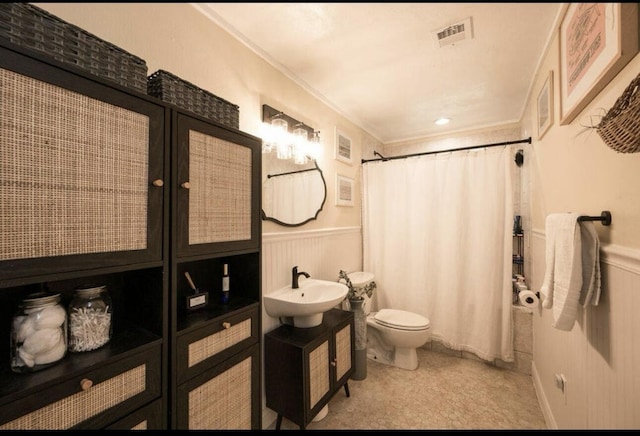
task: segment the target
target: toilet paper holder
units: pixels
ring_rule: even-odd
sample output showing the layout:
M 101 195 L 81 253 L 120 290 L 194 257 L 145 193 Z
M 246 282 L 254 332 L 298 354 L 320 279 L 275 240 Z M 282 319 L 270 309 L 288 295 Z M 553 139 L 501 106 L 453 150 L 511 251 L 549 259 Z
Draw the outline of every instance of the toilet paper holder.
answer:
M 540 295 L 539 291 L 534 293 L 537 298 L 540 299 Z M 529 303 L 533 303 L 533 301 L 526 301 Z
M 517 298 L 520 305 L 527 307 L 532 308 L 536 307 L 539 303 L 540 299 L 539 292 L 534 292 L 530 290 L 526 289 L 527 290 L 521 290 L 518 294 Z

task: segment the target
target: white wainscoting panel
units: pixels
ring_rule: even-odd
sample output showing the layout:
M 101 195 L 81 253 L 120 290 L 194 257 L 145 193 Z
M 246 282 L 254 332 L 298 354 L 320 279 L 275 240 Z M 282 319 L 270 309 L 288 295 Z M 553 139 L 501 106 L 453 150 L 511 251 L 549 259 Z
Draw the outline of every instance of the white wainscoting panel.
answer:
M 309 273 L 312 278 L 326 280 L 337 281 L 340 269 L 350 272 L 362 270 L 362 244 L 361 227 L 349 227 L 347 228 L 333 228 L 309 231 L 299 231 L 283 233 L 270 233 L 262 235 L 262 294 L 266 295 L 280 288 L 291 284 L 292 277 L 291 273 L 293 266 L 298 266 L 298 270 Z M 264 334 L 280 326 L 280 320 L 267 315 L 263 307 L 262 316 L 262 330 Z M 262 412 L 263 428 L 267 428 L 276 418 L 276 413 L 265 407 Z M 264 385 L 263 387 L 263 403 L 264 405 Z
M 556 429 L 640 429 L 640 321 L 640 251 L 614 245 L 602 246 L 601 255 L 602 291 L 599 305 L 580 310 L 577 321 L 570 333 L 554 329 L 550 324 L 551 319 L 550 310 L 534 310 L 534 351 L 532 372 L 537 393 L 549 428 Z M 539 290 L 545 273 L 544 244 L 544 231 L 532 231 L 532 285 L 534 290 Z M 556 387 L 554 381 L 555 374 L 563 374 L 567 381 L 565 392 Z

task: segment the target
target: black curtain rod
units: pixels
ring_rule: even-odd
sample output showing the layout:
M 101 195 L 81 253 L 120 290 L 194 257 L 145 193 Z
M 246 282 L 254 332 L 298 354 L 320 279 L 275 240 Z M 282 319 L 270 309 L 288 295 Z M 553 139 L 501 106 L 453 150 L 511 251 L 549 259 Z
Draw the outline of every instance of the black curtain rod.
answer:
M 494 143 L 460 148 L 448 150 L 442 150 L 419 153 L 403 155 L 396 156 L 390 157 L 384 157 L 379 153 L 374 151 L 374 155 L 382 156 L 380 158 L 370 159 L 362 159 L 361 163 L 376 161 L 384 161 L 419 156 L 440 153 L 468 150 L 480 148 L 509 145 L 523 143 L 527 143 L 531 144 L 531 136 L 530 138 L 515 141 L 511 141 L 498 143 Z
M 267 178 L 277 177 L 278 176 L 288 175 L 305 172 L 312 171 L 314 171 L 318 168 L 311 168 L 307 169 L 299 170 L 287 172 L 275 174 L 269 174 L 268 173 Z

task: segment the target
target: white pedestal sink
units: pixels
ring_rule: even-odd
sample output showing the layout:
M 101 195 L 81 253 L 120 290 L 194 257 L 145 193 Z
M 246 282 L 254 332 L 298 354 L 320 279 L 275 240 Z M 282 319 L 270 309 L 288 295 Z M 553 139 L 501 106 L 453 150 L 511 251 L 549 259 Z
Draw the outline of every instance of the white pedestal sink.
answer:
M 264 307 L 267 314 L 273 317 L 292 317 L 294 326 L 305 328 L 315 327 L 321 324 L 325 312 L 339 304 L 346 297 L 348 290 L 347 286 L 341 283 L 309 278 L 305 279 L 301 278 L 297 289 L 293 289 L 290 285 L 279 289 L 263 296 Z

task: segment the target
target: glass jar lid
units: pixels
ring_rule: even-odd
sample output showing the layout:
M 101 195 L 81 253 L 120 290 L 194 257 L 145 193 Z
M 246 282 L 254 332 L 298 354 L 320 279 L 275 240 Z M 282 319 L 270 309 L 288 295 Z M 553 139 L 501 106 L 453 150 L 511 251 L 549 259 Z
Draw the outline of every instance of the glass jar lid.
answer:
M 89 295 L 98 294 L 106 290 L 106 286 L 104 285 L 83 285 L 76 288 L 75 291 L 84 295 Z
M 26 308 L 40 307 L 42 306 L 59 303 L 61 300 L 61 293 L 51 293 L 43 291 L 39 292 L 33 293 L 26 296 L 26 298 L 22 300 L 22 306 Z

